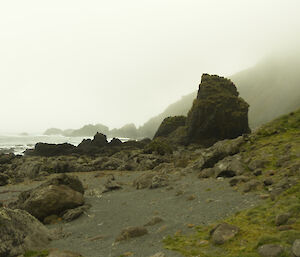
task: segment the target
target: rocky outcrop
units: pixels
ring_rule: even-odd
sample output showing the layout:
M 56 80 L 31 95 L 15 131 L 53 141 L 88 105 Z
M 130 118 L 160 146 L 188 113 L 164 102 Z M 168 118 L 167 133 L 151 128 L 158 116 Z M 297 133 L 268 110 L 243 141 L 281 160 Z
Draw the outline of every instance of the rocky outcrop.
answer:
M 52 156 L 65 155 L 70 154 L 76 148 L 74 145 L 66 143 L 60 144 L 53 144 L 41 143 L 37 143 L 34 149 L 30 149 L 25 151 L 25 154 L 29 155 L 44 156 L 48 157 Z
M 18 209 L 14 210 L 7 208 L 0 208 L 0 256 L 7 257 L 13 257 L 18 256 L 24 253 L 25 251 L 39 248 L 47 246 L 51 238 L 48 229 L 35 218 L 27 212 L 23 210 Z
M 240 97 L 234 84 L 228 79 L 214 75 L 203 74 L 197 97 L 194 102 L 191 110 L 189 111 L 186 124 L 187 126 L 187 139 L 189 143 L 198 143 L 208 147 L 219 140 L 227 139 L 231 139 L 250 132 L 248 124 L 248 109 L 249 105 Z
M 68 155 L 78 155 L 76 154 L 85 155 L 97 155 L 110 156 L 114 154 L 123 150 L 132 150 L 143 149 L 145 145 L 152 141 L 149 139 L 143 139 L 139 141 L 134 140 L 130 140 L 123 143 L 119 138 L 115 138 L 109 143 L 105 134 L 98 133 L 91 139 L 84 139 L 77 147 L 73 145 L 67 143 L 61 144 L 57 144 L 37 143 L 34 149 L 29 149 L 25 151 L 25 156 L 39 156 L 48 157 Z M 3 158 L 3 162 L 8 162 L 7 157 Z M 0 163 L 1 161 L 1 155 L 0 157 Z
M 108 145 L 108 143 L 106 135 L 100 133 L 96 133 L 93 139 L 92 140 L 88 139 L 83 140 L 78 146 L 76 150 L 80 153 L 98 153 L 100 148 L 102 148 Z

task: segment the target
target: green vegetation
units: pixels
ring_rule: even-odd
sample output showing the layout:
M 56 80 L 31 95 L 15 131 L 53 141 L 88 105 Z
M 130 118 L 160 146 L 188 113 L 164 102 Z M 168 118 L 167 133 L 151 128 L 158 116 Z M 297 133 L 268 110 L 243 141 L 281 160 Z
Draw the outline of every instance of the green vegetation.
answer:
M 150 154 L 152 153 L 156 153 L 160 155 L 171 154 L 173 151 L 172 147 L 168 143 L 168 141 L 162 138 L 157 138 L 153 140 L 149 144 L 145 146 L 144 151 L 144 153 Z
M 188 235 L 183 235 L 179 234 L 169 237 L 164 240 L 165 247 L 168 249 L 178 251 L 184 255 L 189 257 L 196 256 L 211 257 L 216 256 L 223 257 L 259 257 L 257 250 L 258 247 L 264 244 L 271 243 L 279 243 L 283 246 L 290 246 L 296 238 L 300 238 L 300 212 L 293 212 L 292 216 L 294 221 L 291 230 L 283 231 L 279 231 L 274 222 L 276 215 L 286 212 L 289 212 L 295 208 L 300 208 L 300 183 L 285 192 L 274 202 L 269 200 L 257 207 L 237 213 L 236 215 L 225 220 L 225 222 L 239 227 L 241 232 L 233 239 L 221 246 L 215 246 L 209 241 L 210 237 L 209 232 L 215 226 L 199 226 L 194 234 Z
M 273 174 L 272 179 L 274 182 L 278 182 L 285 178 L 297 176 L 297 171 L 300 165 L 299 161 L 300 159 L 299 152 L 300 154 L 300 110 L 287 114 L 262 127 L 252 135 L 242 149 L 242 155 L 244 160 L 250 159 L 252 161 L 258 160 L 265 162 L 264 167 L 261 168 L 263 174 L 257 178 L 262 181 L 271 171 Z
M 164 119 L 157 131 L 154 137 L 154 138 L 161 137 L 167 137 L 178 128 L 182 126 L 185 126 L 186 121 L 186 117 L 184 116 L 176 116 L 172 117 L 168 117 Z
M 281 182 L 290 177 L 297 181 L 297 184 L 283 192 L 276 198 L 272 200 L 268 199 L 256 207 L 236 213 L 235 215 L 220 222 L 226 222 L 240 228 L 238 235 L 223 245 L 219 246 L 214 245 L 210 239 L 210 232 L 216 224 L 205 226 L 199 226 L 193 234 L 185 235 L 178 233 L 164 239 L 165 248 L 179 252 L 188 257 L 196 256 L 211 257 L 215 256 L 222 257 L 258 257 L 257 248 L 262 245 L 270 243 L 278 243 L 286 249 L 291 246 L 295 239 L 300 238 L 300 185 L 299 181 L 300 153 L 300 110 L 281 117 L 267 124 L 250 136 L 249 140 L 242 148 L 242 157 L 249 162 L 259 160 L 264 161 L 265 166 L 261 168 L 262 174 L 255 179 L 263 180 L 272 173 L 272 179 L 275 184 Z M 283 231 L 279 230 L 275 223 L 276 216 L 284 213 L 288 213 L 292 216 L 290 217 L 287 230 Z M 262 186 L 259 190 L 269 193 L 268 188 Z M 281 257 L 289 256 L 286 250 Z

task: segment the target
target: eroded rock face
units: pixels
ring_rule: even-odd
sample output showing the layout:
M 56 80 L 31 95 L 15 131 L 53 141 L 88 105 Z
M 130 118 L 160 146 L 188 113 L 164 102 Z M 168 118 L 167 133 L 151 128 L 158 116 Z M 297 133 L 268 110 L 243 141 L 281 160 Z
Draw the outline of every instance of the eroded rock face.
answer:
M 250 132 L 250 129 L 248 123 L 248 109 L 249 105 L 240 97 L 234 84 L 228 79 L 214 75 L 203 74 L 197 97 L 194 102 L 191 110 L 189 111 L 186 124 L 187 126 L 187 138 L 190 143 L 199 143 L 205 146 L 209 146 L 220 140 L 227 139 L 231 139 Z
M 18 209 L 14 210 L 7 208 L 0 208 L 0 256 L 11 257 L 18 256 L 22 254 L 26 251 L 30 249 L 34 249 L 39 248 L 46 247 L 51 239 L 48 229 L 35 218 L 27 212 L 23 210 Z

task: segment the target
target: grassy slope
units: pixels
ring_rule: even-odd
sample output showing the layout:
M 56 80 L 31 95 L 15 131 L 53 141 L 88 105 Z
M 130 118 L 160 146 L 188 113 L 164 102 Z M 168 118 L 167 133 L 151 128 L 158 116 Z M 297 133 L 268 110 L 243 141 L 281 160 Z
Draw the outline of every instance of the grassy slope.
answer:
M 300 109 L 296 112 L 283 116 L 264 126 L 250 137 L 250 141 L 244 145 L 243 158 L 262 159 L 268 161 L 267 165 L 262 170 L 262 174 L 258 180 L 264 180 L 271 169 L 275 173 L 272 177 L 275 183 L 280 182 L 283 178 L 292 177 L 298 181 L 297 184 L 283 193 L 273 201 L 270 199 L 264 201 L 260 206 L 247 210 L 241 212 L 232 217 L 228 218 L 225 222 L 238 226 L 240 231 L 237 237 L 221 246 L 215 246 L 210 242 L 209 231 L 216 225 L 206 226 L 199 226 L 193 234 L 187 235 L 178 234 L 167 238 L 164 241 L 166 248 L 180 252 L 185 256 L 200 256 L 211 257 L 215 256 L 246 257 L 258 257 L 257 248 L 261 245 L 267 243 L 279 242 L 288 249 L 296 238 L 300 238 L 300 194 L 299 169 L 292 168 L 300 164 Z M 288 212 L 292 214 L 292 229 L 287 231 L 279 231 L 275 224 L 275 217 L 283 212 Z M 267 189 L 262 186 L 259 190 L 265 193 L 268 193 Z M 289 159 L 286 163 L 282 158 L 288 155 Z M 281 256 L 289 256 L 287 251 Z

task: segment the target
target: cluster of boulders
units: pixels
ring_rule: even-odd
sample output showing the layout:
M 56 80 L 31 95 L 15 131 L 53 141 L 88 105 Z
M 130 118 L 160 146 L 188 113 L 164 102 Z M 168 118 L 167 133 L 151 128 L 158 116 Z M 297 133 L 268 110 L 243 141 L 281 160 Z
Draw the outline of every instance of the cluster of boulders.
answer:
M 36 188 L 21 192 L 17 201 L 9 203 L 6 207 L 0 206 L 0 256 L 12 257 L 19 256 L 29 250 L 34 250 L 45 249 L 54 236 L 41 222 L 46 223 L 56 222 L 61 220 L 70 221 L 80 216 L 89 206 L 84 206 L 84 189 L 82 183 L 77 177 L 65 175 L 60 175 L 47 181 Z M 49 251 L 49 256 L 81 256 L 81 255 L 69 252 L 61 252 L 57 250 Z
M 9 204 L 9 207 L 16 209 L 21 209 L 26 211 L 44 223 L 51 223 L 53 220 L 61 218 L 65 220 L 69 221 L 78 217 L 82 214 L 87 206 L 83 207 L 84 203 L 84 189 L 82 183 L 77 177 L 64 174 L 62 174 L 43 183 L 38 187 L 23 192 L 18 196 L 18 200 Z
M 105 154 L 89 155 L 82 155 L 76 154 L 60 156 L 53 156 L 49 157 L 41 156 L 20 156 L 10 155 L 8 159 L 5 154 L 0 155 L 0 187 L 9 183 L 17 183 L 22 181 L 26 178 L 35 179 L 39 179 L 54 173 L 85 172 L 99 170 L 123 170 L 132 171 L 137 170 L 141 171 L 146 170 L 151 170 L 164 163 L 169 163 L 173 162 L 173 157 L 171 153 L 162 155 L 157 152 L 157 149 L 151 148 L 152 150 L 147 152 L 143 149 L 127 150 L 122 150 L 110 155 Z M 5 161 L 1 162 L 1 156 L 5 157 Z

